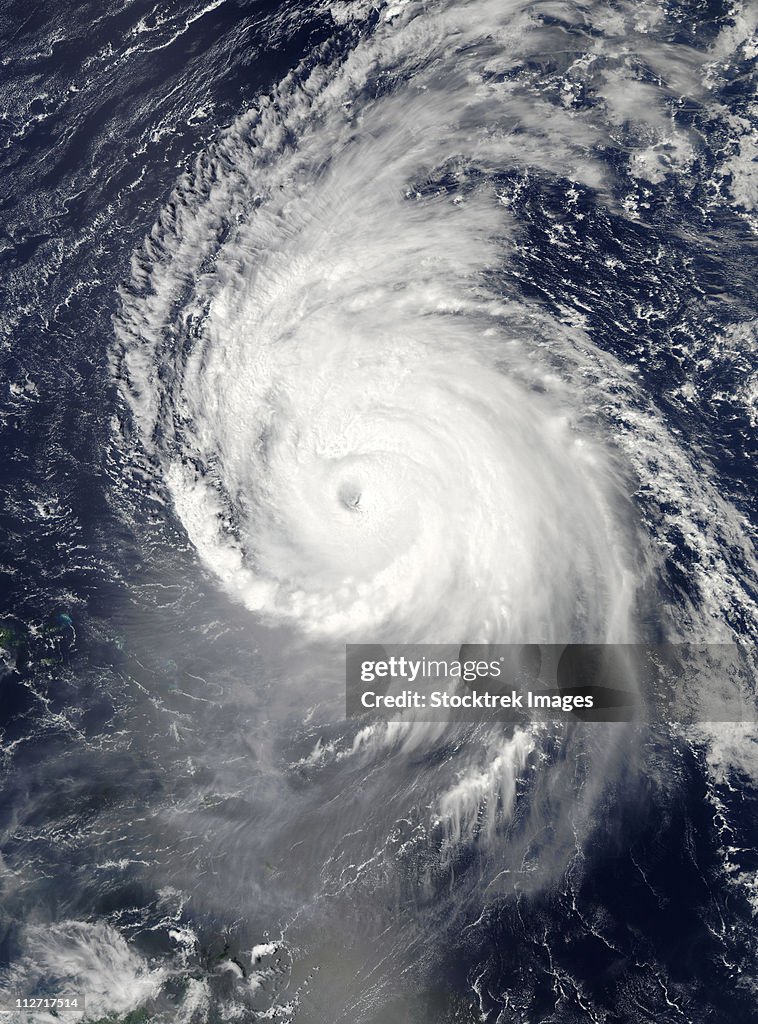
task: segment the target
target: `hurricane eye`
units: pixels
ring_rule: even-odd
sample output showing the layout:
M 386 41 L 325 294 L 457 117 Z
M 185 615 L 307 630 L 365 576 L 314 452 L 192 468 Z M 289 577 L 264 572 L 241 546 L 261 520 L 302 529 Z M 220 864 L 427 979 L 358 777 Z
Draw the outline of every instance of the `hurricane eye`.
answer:
M 353 480 L 345 480 L 337 487 L 337 500 L 342 507 L 348 509 L 352 512 L 362 512 L 361 501 L 363 497 L 363 488 L 360 483 L 357 483 Z
M 361 511 L 361 490 L 357 485 L 351 484 L 343 484 L 340 488 L 338 494 L 338 498 L 341 505 L 347 509 L 353 511 Z

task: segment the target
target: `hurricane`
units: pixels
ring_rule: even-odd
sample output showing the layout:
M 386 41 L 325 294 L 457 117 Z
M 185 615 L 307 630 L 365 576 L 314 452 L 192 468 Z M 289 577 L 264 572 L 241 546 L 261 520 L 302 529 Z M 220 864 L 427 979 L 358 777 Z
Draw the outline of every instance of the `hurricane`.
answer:
M 33 768 L 15 726 L 4 732 L 11 793 L 2 876 L 16 891 L 5 914 L 4 984 L 13 992 L 55 986 L 89 992 L 85 1020 L 365 1022 L 751 1021 L 756 991 L 755 954 L 755 725 L 726 722 L 375 722 L 345 718 L 345 644 L 434 644 L 456 653 L 464 645 L 753 645 L 758 624 L 755 476 L 755 200 L 754 4 L 576 3 L 505 0 L 326 0 L 317 3 L 139 11 L 82 68 L 121 68 L 108 86 L 118 107 L 119 75 L 187 39 L 178 67 L 145 79 L 117 155 L 89 155 L 124 179 L 98 206 L 58 272 L 65 285 L 52 318 L 77 308 L 82 364 L 97 361 L 91 460 L 103 525 L 87 525 L 86 498 L 70 499 L 84 525 L 65 557 L 91 575 L 62 577 L 45 601 L 48 627 L 27 601 L 2 633 L 17 675 L 41 707 L 36 743 L 66 725 L 41 768 Z M 749 685 L 711 663 L 690 685 L 697 701 L 755 700 Z M 39 519 L 70 536 L 71 523 L 49 496 L 36 499 Z M 33 368 L 12 394 L 33 403 L 36 378 L 61 397 L 63 384 Z M 178 123 L 205 131 L 175 160 L 167 147 Z M 75 304 L 93 279 L 92 315 Z M 67 892 L 52 896 L 55 872 L 68 878 Z M 58 653 L 41 661 L 40 636 Z
M 605 198 L 607 171 L 594 157 L 616 125 L 614 99 L 583 111 L 530 96 L 529 84 L 513 73 L 534 54 L 553 52 L 566 30 L 513 4 L 453 5 L 427 11 L 408 4 L 386 9 L 371 33 L 334 60 L 328 42 L 240 119 L 180 183 L 138 260 L 117 321 L 124 391 L 191 540 L 228 592 L 261 616 L 292 621 L 308 633 L 353 638 L 390 636 L 438 643 L 469 639 L 514 641 L 631 640 L 638 636 L 647 577 L 664 563 L 665 545 L 653 546 L 628 496 L 647 486 L 652 516 L 664 505 L 678 505 L 696 471 L 638 387 L 633 372 L 593 345 L 580 325 L 561 322 L 515 294 L 507 279 L 508 253 L 519 244 L 513 216 L 513 168 L 527 162 L 533 176 L 558 175 L 579 223 L 588 190 Z M 718 495 L 688 487 L 691 507 L 680 508 L 701 558 L 717 546 L 692 506 L 718 507 Z M 639 132 L 660 130 L 667 94 L 647 85 L 653 105 Z M 723 587 L 748 606 L 733 569 L 725 565 Z M 577 90 L 584 77 L 573 64 L 564 71 Z

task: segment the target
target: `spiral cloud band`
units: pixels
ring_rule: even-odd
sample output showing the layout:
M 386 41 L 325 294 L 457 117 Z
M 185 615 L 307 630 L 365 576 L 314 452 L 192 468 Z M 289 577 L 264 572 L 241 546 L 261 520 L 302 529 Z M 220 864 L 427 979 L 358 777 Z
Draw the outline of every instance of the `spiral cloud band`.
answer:
M 640 639 L 653 579 L 664 577 L 670 533 L 684 534 L 701 585 L 699 607 L 688 597 L 676 611 L 656 596 L 660 629 L 729 637 L 726 609 L 756 610 L 724 551 L 754 569 L 754 559 L 734 513 L 697 473 L 692 460 L 635 383 L 634 372 L 594 344 L 577 319 L 551 317 L 509 285 L 508 256 L 522 244 L 509 208 L 519 173 L 561 177 L 569 204 L 591 192 L 617 209 L 606 167 L 593 158 L 618 120 L 618 82 L 609 74 L 605 103 L 579 111 L 529 93 L 529 79 L 517 74 L 527 56 L 556 49 L 562 31 L 529 7 L 483 1 L 473 4 L 394 4 L 365 32 L 360 5 L 336 5 L 340 46 L 329 40 L 228 130 L 178 185 L 133 268 L 118 320 L 117 370 L 146 445 L 195 548 L 228 592 L 268 622 L 289 622 L 308 634 L 341 640 L 602 642 Z M 649 128 L 658 130 L 664 97 L 650 88 Z M 614 35 L 596 40 L 597 59 L 612 65 Z

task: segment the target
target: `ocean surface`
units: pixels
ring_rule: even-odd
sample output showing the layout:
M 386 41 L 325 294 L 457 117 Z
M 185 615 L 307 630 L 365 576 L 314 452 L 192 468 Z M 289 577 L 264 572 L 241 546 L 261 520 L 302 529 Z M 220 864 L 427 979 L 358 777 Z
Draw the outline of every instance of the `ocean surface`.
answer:
M 758 628 L 757 9 L 755 2 L 521 2 L 513 0 L 367 0 L 49 3 L 0 3 L 0 987 L 3 1000 L 84 993 L 86 1021 L 333 1024 L 749 1024 L 758 1020 L 758 727 L 742 723 L 384 723 L 345 718 L 344 644 L 737 644 L 751 652 Z M 703 702 L 757 694 L 716 667 L 699 684 Z M 5 1020 L 77 1020 L 82 1014 L 19 1011 Z

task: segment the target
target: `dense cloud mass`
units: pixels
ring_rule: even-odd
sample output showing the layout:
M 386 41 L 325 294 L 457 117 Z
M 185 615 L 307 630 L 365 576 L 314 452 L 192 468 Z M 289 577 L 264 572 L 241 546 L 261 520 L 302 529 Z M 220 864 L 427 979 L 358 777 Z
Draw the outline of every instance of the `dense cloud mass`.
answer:
M 747 604 L 741 564 L 730 567 L 704 507 L 737 518 L 701 477 L 636 380 L 636 372 L 593 344 L 586 331 L 525 300 L 506 279 L 509 255 L 520 242 L 512 213 L 513 169 L 526 163 L 532 176 L 558 176 L 569 209 L 591 193 L 624 215 L 599 155 L 632 110 L 639 134 L 663 133 L 670 88 L 627 81 L 615 66 L 620 38 L 607 28 L 582 62 L 613 67 L 591 75 L 599 101 L 584 108 L 546 98 L 522 68 L 561 47 L 567 27 L 518 4 L 481 3 L 389 8 L 370 32 L 345 51 L 329 40 L 236 123 L 180 183 L 137 263 L 116 327 L 124 352 L 118 364 L 133 409 L 192 542 L 231 594 L 265 617 L 291 620 L 309 633 L 356 641 L 388 637 L 414 641 L 633 641 L 646 631 L 649 577 L 665 571 L 668 536 L 652 533 L 628 495 L 646 489 L 655 524 L 678 518 L 699 557 L 714 569 L 687 631 L 704 640 L 731 636 L 710 614 L 729 598 Z M 691 52 L 669 56 L 669 75 L 693 73 Z M 661 629 L 681 640 L 680 616 L 663 608 Z M 660 48 L 642 34 L 639 59 L 655 60 Z M 733 543 L 755 564 L 735 522 Z

